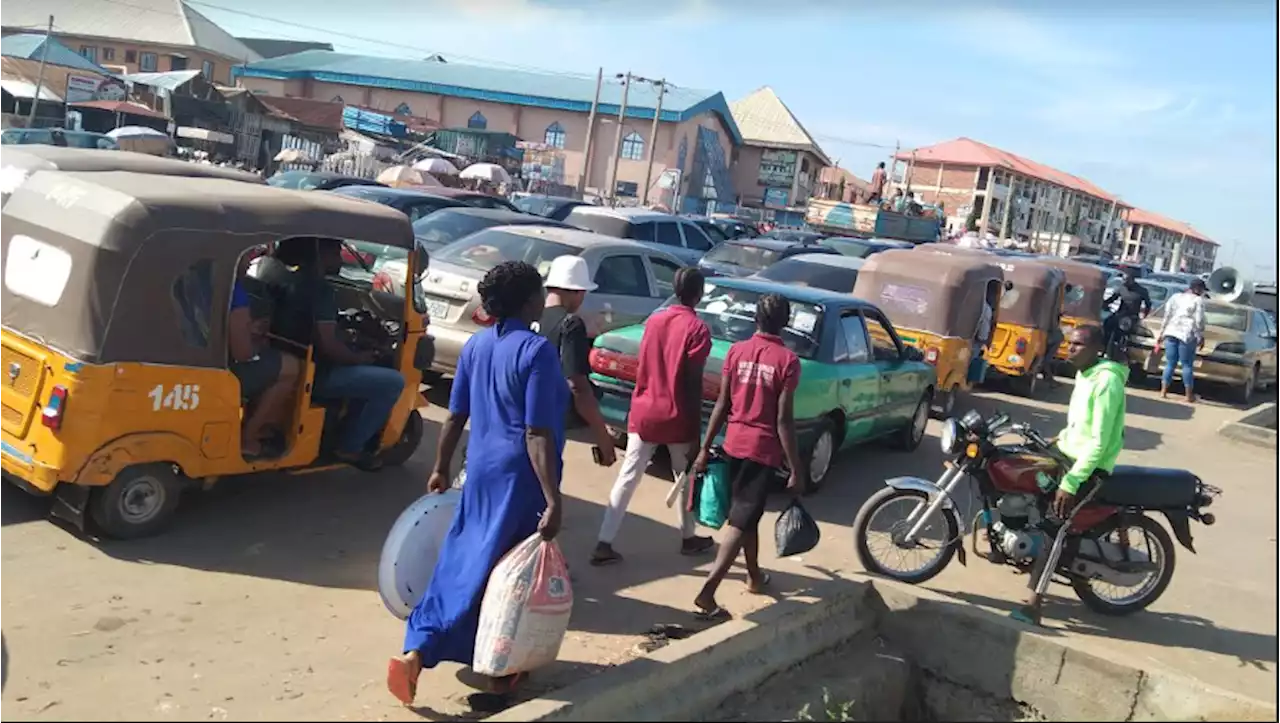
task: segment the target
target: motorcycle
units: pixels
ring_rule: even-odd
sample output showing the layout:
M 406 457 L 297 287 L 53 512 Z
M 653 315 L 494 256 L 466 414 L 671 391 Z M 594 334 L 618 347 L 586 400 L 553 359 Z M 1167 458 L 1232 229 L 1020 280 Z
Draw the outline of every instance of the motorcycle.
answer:
M 1029 571 L 1039 555 L 1049 555 L 1036 591 L 1043 594 L 1051 580 L 1065 581 L 1086 606 L 1105 615 L 1126 615 L 1146 608 L 1162 595 L 1174 573 L 1175 549 L 1168 531 L 1147 513 L 1163 514 L 1181 546 L 1195 553 L 1189 521 L 1214 525 L 1214 514 L 1204 511 L 1222 491 L 1184 470 L 1121 466 L 1082 487 L 1066 520 L 1057 519 L 1051 504 L 1060 476 L 1071 462 L 1033 428 L 999 413 L 988 419 L 972 410 L 962 418 L 947 420 L 941 434 L 941 450 L 951 458 L 937 482 L 913 477 L 892 478 L 860 508 L 854 526 L 857 554 L 866 571 L 916 585 L 939 575 L 956 556 L 966 565 L 965 536 L 971 536 L 973 554 L 990 562 Z M 976 499 L 968 508 L 981 507 L 968 525 L 956 496 L 967 479 L 976 487 Z M 925 553 L 923 564 L 899 569 L 893 564 L 917 552 Z M 887 560 L 877 556 L 874 542 L 887 533 Z M 1011 436 L 1018 438 L 1013 443 L 996 441 Z M 984 532 L 985 544 L 979 545 L 979 532 Z

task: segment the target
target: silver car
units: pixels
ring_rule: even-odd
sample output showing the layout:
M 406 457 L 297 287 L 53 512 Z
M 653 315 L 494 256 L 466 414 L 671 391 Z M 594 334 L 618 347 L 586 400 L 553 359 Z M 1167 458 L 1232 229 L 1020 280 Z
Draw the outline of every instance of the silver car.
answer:
M 610 236 L 658 245 L 689 265 L 696 264 L 700 258 L 717 244 L 695 222 L 687 218 L 642 208 L 618 208 L 584 205 L 573 208 L 564 221 L 570 225 Z
M 573 253 L 585 258 L 598 289 L 589 293 L 579 314 L 585 321 L 591 338 L 613 329 L 641 322 L 673 294 L 674 275 L 683 264 L 675 255 L 649 245 L 580 230 L 537 226 L 500 226 L 479 231 L 442 248 L 432 256 L 423 289 L 430 321 L 429 332 L 435 339 L 434 371 L 451 374 L 455 371 L 458 358 L 467 340 L 475 333 L 493 323 L 481 307 L 477 287 L 484 274 L 501 262 L 520 259 L 534 265 L 545 275 L 553 259 Z

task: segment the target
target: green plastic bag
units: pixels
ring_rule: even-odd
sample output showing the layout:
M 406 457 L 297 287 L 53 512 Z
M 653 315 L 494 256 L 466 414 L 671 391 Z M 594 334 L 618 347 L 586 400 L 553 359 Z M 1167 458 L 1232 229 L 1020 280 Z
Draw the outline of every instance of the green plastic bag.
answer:
M 726 521 L 730 510 L 732 492 L 728 472 L 728 464 L 722 461 L 712 461 L 708 464 L 706 473 L 698 478 L 696 517 L 699 525 L 716 530 L 722 528 Z

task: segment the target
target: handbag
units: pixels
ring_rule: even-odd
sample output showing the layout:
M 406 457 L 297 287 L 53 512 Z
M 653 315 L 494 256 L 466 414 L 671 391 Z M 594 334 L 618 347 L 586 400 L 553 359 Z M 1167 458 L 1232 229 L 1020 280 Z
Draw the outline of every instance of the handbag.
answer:
M 714 460 L 708 463 L 706 472 L 698 475 L 688 487 L 690 491 L 688 509 L 695 513 L 696 522 L 700 525 L 715 530 L 721 529 L 727 520 L 731 504 L 732 492 L 728 472 L 728 465 L 724 461 Z

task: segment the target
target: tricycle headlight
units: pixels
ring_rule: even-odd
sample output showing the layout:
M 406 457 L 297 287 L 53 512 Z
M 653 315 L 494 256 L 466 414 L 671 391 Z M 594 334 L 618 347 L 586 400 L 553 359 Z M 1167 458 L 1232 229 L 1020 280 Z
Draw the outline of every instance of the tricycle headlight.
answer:
M 940 436 L 940 444 L 943 453 L 950 455 L 958 452 L 960 443 L 960 430 L 959 425 L 955 419 L 948 419 L 944 424 Z

